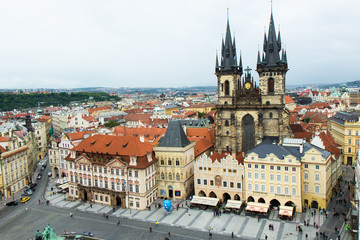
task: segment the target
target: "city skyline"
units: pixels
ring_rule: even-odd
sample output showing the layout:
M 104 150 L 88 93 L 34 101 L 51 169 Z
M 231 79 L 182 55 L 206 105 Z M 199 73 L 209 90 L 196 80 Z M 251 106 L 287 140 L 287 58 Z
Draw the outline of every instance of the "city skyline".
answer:
M 243 67 L 249 66 L 256 80 L 258 76 L 255 71 L 258 48 L 262 49 L 264 26 L 268 29 L 271 8 L 269 0 L 256 0 L 249 2 L 239 2 L 229 1 L 215 2 L 199 1 L 195 2 L 185 1 L 178 3 L 165 1 L 135 2 L 66 1 L 56 2 L 40 1 L 5 2 L 0 10 L 1 14 L 0 62 L 2 66 L 0 73 L 0 82 L 4 88 L 65 88 L 88 87 L 158 87 L 215 86 L 217 82 L 214 72 L 216 51 L 220 51 L 222 37 L 225 33 L 228 7 L 232 35 L 235 36 L 238 57 L 241 49 Z M 345 4 L 338 1 L 314 1 L 307 0 L 300 2 L 277 0 L 272 3 L 276 32 L 280 28 L 283 46 L 286 46 L 289 68 L 286 81 L 286 85 L 343 82 L 357 80 L 356 67 L 360 54 L 356 44 L 360 36 L 355 25 L 360 19 L 354 10 L 360 8 L 360 3 L 356 1 L 349 1 Z

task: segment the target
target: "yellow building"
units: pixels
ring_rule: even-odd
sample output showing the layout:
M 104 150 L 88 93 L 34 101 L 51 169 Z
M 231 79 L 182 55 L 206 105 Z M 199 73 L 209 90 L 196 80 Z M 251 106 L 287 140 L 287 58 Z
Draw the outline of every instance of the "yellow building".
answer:
M 217 198 L 224 202 L 228 200 L 245 200 L 245 192 L 243 191 L 244 179 L 243 154 L 239 153 L 233 156 L 230 152 L 214 152 L 210 157 L 204 154 L 195 161 L 194 168 L 195 190 L 195 195 L 209 197 Z
M 186 111 L 192 111 L 196 112 L 207 113 L 211 111 L 216 107 L 215 104 L 205 103 L 197 103 L 199 104 L 194 104 L 189 106 L 184 109 Z
M 195 143 L 189 141 L 179 121 L 171 121 L 164 136 L 154 148 L 154 151 L 158 160 L 158 186 L 160 197 L 172 199 L 186 199 L 189 195 L 193 193 L 194 187 L 194 174 L 193 170 L 195 159 L 194 151 Z
M 168 115 L 172 115 L 174 111 L 175 112 L 178 112 L 179 110 L 179 106 L 175 105 L 166 105 L 168 106 L 163 106 L 163 107 L 165 110 L 165 114 Z
M 334 172 L 332 168 L 332 163 L 334 160 L 331 153 L 316 146 L 308 143 L 301 139 L 284 139 L 282 145 L 275 144 L 270 141 L 266 140 L 248 152 L 244 160 L 245 176 L 246 198 L 248 202 L 253 202 L 268 203 L 272 206 L 295 206 L 297 212 L 301 212 L 304 207 L 322 208 L 326 208 L 329 202 L 333 189 L 337 182 L 332 179 Z M 340 164 L 335 164 L 336 167 L 340 167 Z
M 331 118 L 329 122 L 330 126 L 329 128 L 332 135 L 337 143 L 341 145 L 343 151 L 344 157 L 344 164 L 350 165 L 355 164 L 356 155 L 358 150 L 357 147 L 357 141 L 359 140 L 360 124 L 359 118 L 360 112 L 347 113 L 343 112 L 338 112 L 335 116 Z

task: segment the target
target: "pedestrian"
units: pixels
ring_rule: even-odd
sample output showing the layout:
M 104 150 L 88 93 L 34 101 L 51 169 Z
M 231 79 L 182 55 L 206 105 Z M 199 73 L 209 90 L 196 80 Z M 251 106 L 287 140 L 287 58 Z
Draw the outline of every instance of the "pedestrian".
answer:
M 117 220 L 117 226 L 121 225 L 120 224 L 120 220 Z
M 152 227 L 150 225 L 149 230 L 151 233 L 152 231 Z
M 115 207 L 113 207 L 113 212 L 115 212 Z
M 234 238 L 234 232 L 232 232 L 231 237 Z
M 314 229 L 316 227 L 316 223 L 314 221 L 314 225 L 313 223 Z
M 92 203 L 90 203 L 90 208 L 92 208 Z
M 209 232 L 209 239 L 212 239 L 212 234 L 213 233 Z
M 104 212 L 103 215 L 104 219 L 106 216 L 106 214 Z
M 39 199 L 38 201 L 40 206 L 41 200 Z
M 269 230 L 271 230 L 271 224 L 269 224 Z
M 308 234 L 305 234 L 305 238 L 308 239 Z
M 169 238 L 171 234 L 170 233 L 169 231 L 168 234 Z
M 269 239 L 268 238 L 268 237 L 265 233 L 265 240 Z
M 73 215 L 71 211 L 70 213 L 70 217 L 73 217 Z
M 106 215 L 106 219 L 108 220 L 108 215 Z
M 337 236 L 338 240 L 340 240 L 340 235 Z

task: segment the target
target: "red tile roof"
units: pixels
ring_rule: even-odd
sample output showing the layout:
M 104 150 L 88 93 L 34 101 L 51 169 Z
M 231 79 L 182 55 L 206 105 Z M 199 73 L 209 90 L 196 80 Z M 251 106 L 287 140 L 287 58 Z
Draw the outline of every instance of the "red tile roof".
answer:
M 148 119 L 151 119 L 149 118 L 153 115 L 151 114 L 130 114 L 126 116 L 124 116 L 124 119 L 127 121 L 140 121 Z
M 10 137 L 1 137 L 0 135 L 0 142 L 8 142 L 10 139 Z
M 210 158 L 213 162 L 218 161 L 220 162 L 221 159 L 225 158 L 229 155 L 231 155 L 231 152 L 225 151 L 224 151 L 221 153 L 217 152 L 219 151 L 214 151 L 214 152 L 210 157 Z M 237 152 L 236 155 L 236 160 L 237 160 L 239 164 L 243 164 L 244 162 L 245 153 L 243 152 Z
M 145 128 L 141 127 L 137 128 L 130 128 L 124 127 L 118 126 L 120 127 L 115 127 L 113 131 L 113 135 L 120 136 L 132 136 L 139 137 L 137 138 L 143 137 L 145 143 L 146 142 L 152 144 L 153 146 L 157 144 L 161 137 L 165 134 L 166 130 L 166 128 L 158 128 L 154 127 L 150 128 L 146 127 Z
M 88 109 L 89 114 L 91 114 L 98 111 L 102 111 L 107 110 L 112 108 L 110 106 L 106 106 L 104 107 L 92 108 Z
M 341 152 L 340 147 L 340 145 L 336 143 L 330 132 L 327 129 L 326 131 L 322 131 L 319 135 L 319 136 L 323 143 L 325 147 L 325 151 L 326 150 L 334 154 L 336 158 L 338 158 Z
M 285 104 L 294 103 L 293 99 L 289 96 L 287 94 L 285 97 Z

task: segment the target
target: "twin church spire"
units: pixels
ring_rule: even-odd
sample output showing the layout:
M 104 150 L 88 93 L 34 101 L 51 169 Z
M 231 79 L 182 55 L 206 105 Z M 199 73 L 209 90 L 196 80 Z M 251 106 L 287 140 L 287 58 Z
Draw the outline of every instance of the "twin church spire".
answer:
M 229 17 L 227 20 L 227 25 L 225 39 L 223 38 L 222 40 L 221 55 L 220 57 L 221 63 L 219 66 L 218 55 L 216 57 L 216 72 L 242 72 L 242 66 L 241 53 L 239 63 L 237 60 L 235 37 L 233 39 L 231 36 L 230 26 L 229 21 Z
M 268 34 L 264 33 L 263 53 L 258 52 L 257 62 L 258 68 L 264 67 L 268 67 L 285 66 L 287 69 L 287 60 L 286 51 L 282 47 L 280 31 L 276 37 L 275 25 L 273 17 L 272 9 L 270 19 Z M 232 40 L 229 21 L 229 16 L 227 20 L 227 25 L 225 38 L 222 39 L 222 45 L 221 50 L 220 63 L 219 65 L 218 54 L 216 54 L 216 64 L 215 69 L 216 73 L 243 72 L 241 54 L 239 62 L 237 62 L 237 58 L 235 40 L 235 36 Z

